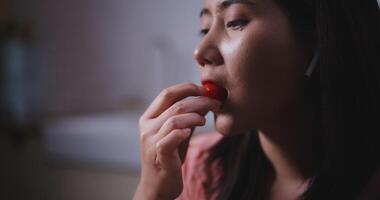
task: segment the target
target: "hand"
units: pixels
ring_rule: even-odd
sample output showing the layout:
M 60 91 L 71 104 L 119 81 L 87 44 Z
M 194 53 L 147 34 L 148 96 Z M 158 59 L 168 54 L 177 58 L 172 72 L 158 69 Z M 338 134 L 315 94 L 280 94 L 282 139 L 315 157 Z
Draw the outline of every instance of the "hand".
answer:
M 220 108 L 221 103 L 214 99 L 202 96 L 207 92 L 204 88 L 191 83 L 185 83 L 172 86 L 162 91 L 155 99 L 140 118 L 139 123 L 142 167 L 140 183 L 135 195 L 135 199 L 143 198 L 144 199 L 173 199 L 177 197 L 181 194 L 183 188 L 181 167 L 187 151 L 187 147 L 192 133 L 196 126 L 203 126 L 206 122 L 205 116 L 208 111 Z M 197 96 L 194 98 L 184 99 L 191 96 Z

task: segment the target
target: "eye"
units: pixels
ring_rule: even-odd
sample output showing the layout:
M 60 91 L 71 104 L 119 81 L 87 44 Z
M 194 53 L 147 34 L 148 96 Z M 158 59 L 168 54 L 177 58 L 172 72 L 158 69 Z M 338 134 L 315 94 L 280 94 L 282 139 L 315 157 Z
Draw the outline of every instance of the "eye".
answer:
M 201 29 L 199 33 L 200 36 L 203 37 L 208 33 L 209 29 Z
M 228 22 L 226 25 L 227 28 L 231 28 L 233 30 L 240 30 L 246 25 L 249 23 L 249 20 L 241 19 L 237 19 L 239 20 L 233 20 Z

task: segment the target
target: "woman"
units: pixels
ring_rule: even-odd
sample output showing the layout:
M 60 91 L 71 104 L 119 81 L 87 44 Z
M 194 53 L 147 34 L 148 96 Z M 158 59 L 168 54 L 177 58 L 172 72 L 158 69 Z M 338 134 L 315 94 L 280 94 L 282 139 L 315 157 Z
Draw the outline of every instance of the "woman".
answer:
M 376 0 L 347 1 L 337 0 L 204 0 L 204 7 L 201 12 L 201 32 L 203 37 L 194 53 L 200 67 L 202 82 L 212 82 L 229 92 L 227 98 L 221 101 L 205 97 L 206 89 L 191 83 L 175 85 L 164 90 L 153 102 L 141 117 L 139 122 L 141 134 L 142 170 L 140 183 L 134 199 L 308 199 L 380 199 L 379 141 L 380 85 L 380 23 L 379 8 Z M 188 144 L 194 127 L 205 125 L 204 115 L 209 111 L 214 112 L 216 132 L 196 137 Z

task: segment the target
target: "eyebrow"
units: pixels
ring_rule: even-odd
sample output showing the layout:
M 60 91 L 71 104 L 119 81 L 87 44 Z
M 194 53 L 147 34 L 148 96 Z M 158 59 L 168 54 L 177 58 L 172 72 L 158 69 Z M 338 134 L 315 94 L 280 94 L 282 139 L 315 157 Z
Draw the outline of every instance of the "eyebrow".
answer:
M 257 3 L 251 0 L 225 0 L 220 3 L 218 3 L 217 8 L 217 12 L 221 12 L 225 9 L 233 4 L 243 4 L 254 5 Z M 205 8 L 203 8 L 200 13 L 200 17 L 201 17 L 206 14 L 210 14 L 210 13 L 209 9 Z

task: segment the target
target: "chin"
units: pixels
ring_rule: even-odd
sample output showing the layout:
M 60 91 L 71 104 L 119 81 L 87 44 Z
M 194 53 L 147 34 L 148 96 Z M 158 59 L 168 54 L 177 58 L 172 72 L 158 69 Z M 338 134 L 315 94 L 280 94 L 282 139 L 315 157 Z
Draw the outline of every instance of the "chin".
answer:
M 247 131 L 249 130 L 247 129 L 243 129 L 242 126 L 236 123 L 236 119 L 233 118 L 233 117 L 223 114 L 214 114 L 214 120 L 215 130 L 224 136 L 233 136 L 241 134 Z

